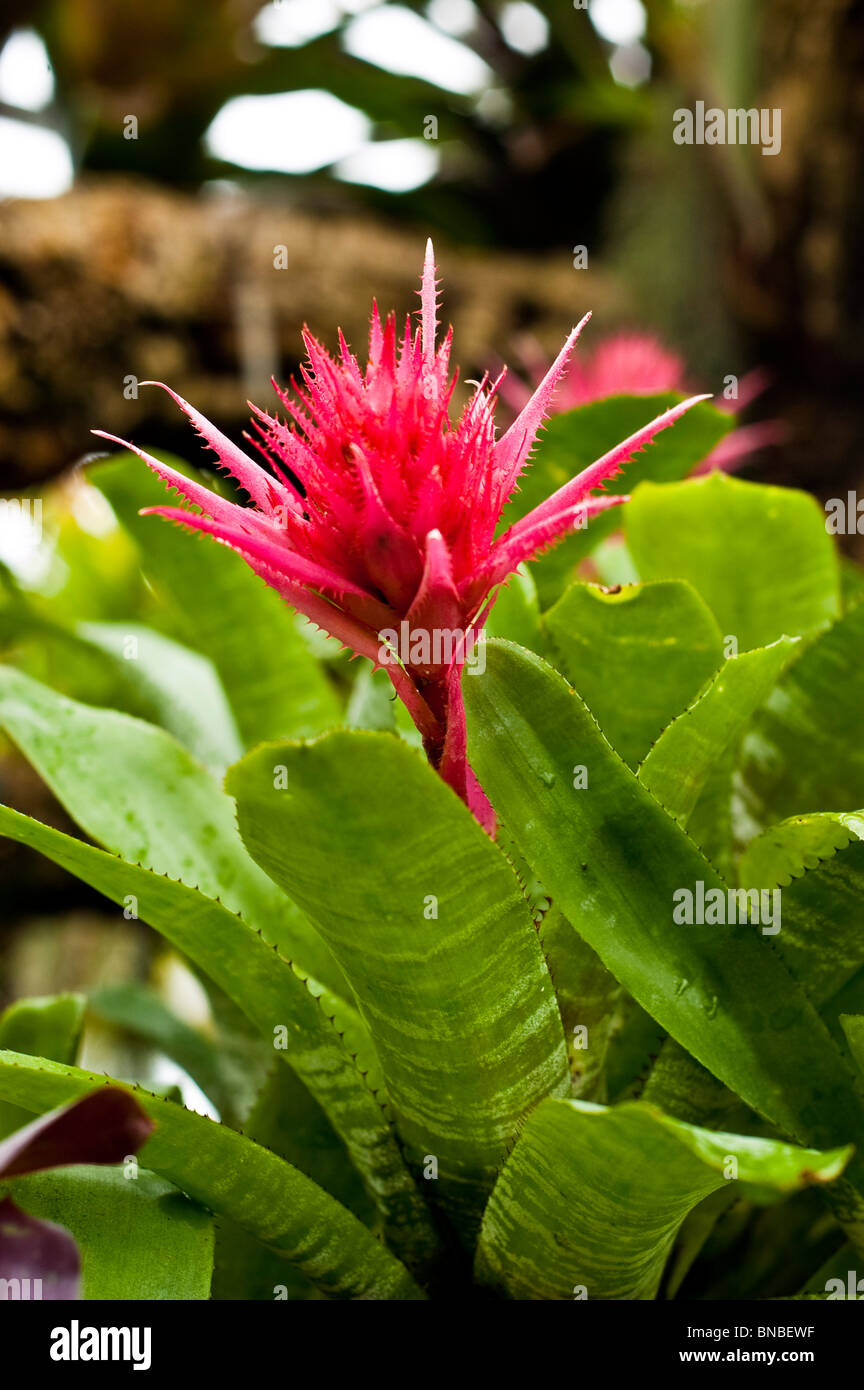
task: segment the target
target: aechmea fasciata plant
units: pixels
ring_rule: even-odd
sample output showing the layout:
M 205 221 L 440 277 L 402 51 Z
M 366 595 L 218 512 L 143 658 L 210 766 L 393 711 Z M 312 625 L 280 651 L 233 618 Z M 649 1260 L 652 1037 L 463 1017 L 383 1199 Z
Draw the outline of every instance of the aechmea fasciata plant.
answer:
M 309 358 L 291 394 L 273 383 L 286 415 L 285 421 L 254 406 L 255 445 L 268 466 L 258 464 L 173 391 L 167 389 L 226 470 L 249 496 L 252 506 L 230 502 L 125 441 L 99 431 L 94 432 L 133 451 L 197 512 L 169 505 L 148 509 L 193 530 L 203 531 L 237 551 L 257 574 L 311 622 L 387 672 L 422 737 L 428 760 L 489 830 L 493 824 L 492 812 L 467 762 L 461 676 L 498 593 L 515 570 L 600 511 L 628 500 L 620 495 L 594 495 L 642 448 L 704 396 L 695 396 L 666 411 L 569 481 L 499 537 L 495 534 L 503 509 L 519 482 L 589 314 L 574 330 L 506 433 L 497 438 L 494 417 L 497 383 L 484 377 L 455 421 L 450 412 L 456 376 L 450 374 L 451 329 L 437 346 L 437 280 L 431 241 L 422 272 L 420 326 L 413 332 L 409 318 L 400 339 L 392 313 L 383 323 L 374 304 L 365 371 L 341 334 L 335 360 L 307 330 L 303 336 Z

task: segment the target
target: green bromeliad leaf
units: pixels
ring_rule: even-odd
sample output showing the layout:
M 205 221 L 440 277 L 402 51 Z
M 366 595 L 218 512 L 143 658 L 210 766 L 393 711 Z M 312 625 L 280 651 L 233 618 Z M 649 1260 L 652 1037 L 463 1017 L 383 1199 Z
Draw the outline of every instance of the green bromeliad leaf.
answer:
M 743 889 L 781 888 L 782 897 L 782 928 L 777 942 L 788 967 L 818 1006 L 823 1010 L 864 971 L 864 935 L 861 930 L 861 904 L 864 891 L 864 812 L 850 813 L 824 813 L 800 817 L 776 825 L 752 842 L 741 858 L 738 872 Z
M 652 1299 L 656 1295 L 668 1255 L 685 1217 L 700 1201 L 737 1180 L 786 1194 L 811 1183 L 831 1183 L 843 1170 L 853 1150 L 849 1147 L 820 1152 L 769 1141 L 700 1129 L 669 1118 L 651 1105 L 628 1103 L 609 1109 L 585 1102 L 545 1100 L 530 1114 L 495 1188 L 483 1220 L 477 1258 L 478 1277 L 514 1299 Z
M 555 666 L 570 680 L 594 715 L 612 745 L 634 770 L 667 725 L 690 703 L 723 660 L 722 637 L 714 617 L 692 587 L 678 580 L 608 589 L 589 584 L 573 584 L 543 618 L 556 650 Z
M 724 1188 L 711 1194 L 690 1211 L 679 1230 L 672 1256 L 665 1271 L 662 1296 L 668 1299 L 674 1299 L 697 1260 L 699 1255 L 718 1223 L 735 1203 L 737 1196 L 734 1183 L 727 1182 Z
M 63 675 L 63 692 L 96 704 L 111 706 L 154 721 L 175 735 L 204 764 L 218 775 L 242 753 L 235 721 L 216 670 L 207 657 L 139 623 L 83 622 L 68 627 L 43 615 L 25 595 L 16 593 L 13 601 L 0 610 L 0 641 L 47 653 Z
M 238 1005 L 280 1056 L 295 1068 L 344 1142 L 377 1207 L 391 1243 L 419 1265 L 427 1259 L 435 1245 L 426 1210 L 400 1155 L 375 1077 L 376 1063 L 367 1035 L 353 1009 L 301 974 L 264 943 L 262 937 L 221 905 L 200 892 L 144 868 L 130 864 L 9 809 L 0 807 L 0 834 L 33 847 L 117 903 L 134 898 L 139 916 L 194 962 Z
M 559 487 L 653 419 L 686 398 L 679 393 L 669 392 L 652 395 L 614 396 L 559 413 L 546 421 L 535 449 L 530 469 L 519 479 L 519 490 L 510 501 L 502 525 L 520 519 Z M 719 443 L 735 421 L 709 402 L 699 402 L 670 429 L 663 431 L 616 477 L 603 486 L 605 491 L 623 495 L 631 491 L 636 481 L 646 478 L 659 483 L 682 479 Z
M 836 1041 L 844 1043 L 840 1017 L 841 1011 L 864 1006 L 864 937 L 861 932 L 861 902 L 864 889 L 864 817 L 859 813 L 800 817 L 772 828 L 752 842 L 739 861 L 740 887 L 758 892 L 779 888 L 783 925 L 773 941 L 787 968 L 818 1010 Z M 734 1099 L 670 1039 L 663 1047 L 643 1094 L 674 1114 L 704 1122 L 738 1123 L 727 1118 Z
M 471 1229 L 524 1112 L 541 1096 L 567 1092 L 567 1059 L 555 996 L 526 903 L 510 867 L 464 806 L 414 750 L 384 734 L 339 731 L 308 745 L 269 745 L 255 751 L 229 772 L 228 785 L 237 802 L 239 826 L 250 852 L 316 921 L 350 981 L 376 1047 L 407 1154 L 415 1166 L 437 1159 L 438 1181 L 429 1185 Z
M 799 1299 L 845 1300 L 851 1296 L 858 1302 L 864 1294 L 864 1281 L 859 1280 L 857 1267 L 860 1261 L 853 1247 L 848 1243 L 843 1245 L 832 1254 L 807 1281 L 805 1285 L 795 1297 Z
M 672 816 L 685 828 L 713 772 L 729 752 L 736 753 L 747 725 L 797 651 L 797 639 L 781 638 L 769 647 L 756 649 L 728 659 L 692 705 L 666 728 L 639 768 L 639 780 Z M 714 801 L 713 834 L 705 849 L 710 854 L 724 837 L 720 818 L 725 810 L 726 828 L 731 824 L 732 779 L 729 775 L 724 808 L 718 795 Z
M 851 1054 L 859 1071 L 864 1075 L 864 1015 L 855 1015 L 843 1014 L 841 1018 L 841 1023 L 849 1045 Z
M 72 1063 L 76 1058 L 84 1024 L 86 1001 L 84 995 L 73 993 L 62 993 L 42 998 L 22 998 L 15 1001 L 0 1015 L 0 1048 L 48 1057 L 59 1062 Z
M 672 1037 L 667 1037 L 657 1051 L 640 1094 L 641 1099 L 658 1107 L 674 1118 L 715 1129 L 751 1130 L 756 1125 L 763 1124 L 743 1102 L 709 1070 L 698 1062 Z
M 84 831 L 123 857 L 197 886 L 212 896 L 221 895 L 228 906 L 266 920 L 278 899 L 270 884 L 245 853 L 234 828 L 230 800 L 220 794 L 218 785 L 172 737 L 157 727 L 110 710 L 85 706 L 61 696 L 11 667 L 0 668 L 0 723 Z
M 221 901 L 326 984 L 344 990 L 344 982 L 325 943 L 296 908 L 248 856 L 237 833 L 232 802 L 212 776 L 165 730 L 114 711 L 86 706 L 62 696 L 11 667 L 0 667 L 0 723 L 86 834 L 124 859 L 186 883 Z
M 864 568 L 845 556 L 841 556 L 840 561 L 841 583 L 845 612 L 864 600 Z
M 257 1098 L 243 1132 L 313 1178 L 321 1187 L 369 1226 L 375 1225 L 375 1211 L 342 1142 L 318 1102 L 290 1065 L 274 1065 Z
M 623 533 L 619 532 L 613 534 L 596 547 L 591 556 L 591 562 L 600 583 L 606 586 L 637 584 L 641 581 L 627 546 Z
M 593 950 L 578 934 L 556 906 L 552 906 L 539 923 L 540 939 L 555 989 L 567 1044 L 574 1095 L 586 1099 L 606 1101 L 605 1068 L 609 1046 L 613 1036 L 620 1026 L 622 1007 L 626 1008 L 624 990 Z
M 544 885 L 579 932 L 636 999 L 685 1048 L 746 1101 L 797 1140 L 822 1147 L 864 1136 L 864 1111 L 848 1067 L 804 992 L 796 985 L 768 937 L 747 926 L 675 926 L 673 912 L 680 889 L 727 889 L 690 839 L 633 776 L 603 738 L 589 712 L 558 675 L 537 658 L 505 643 L 488 643 L 486 673 L 465 682 L 471 756 L 482 785 Z M 574 785 L 573 765 L 587 767 L 588 786 Z
M 133 1178 L 120 1169 L 74 1166 L 63 1170 L 14 1180 L 13 1192 L 15 1203 L 34 1216 L 59 1224 L 70 1230 L 80 1250 L 84 1300 L 204 1300 L 209 1299 L 213 1266 L 214 1235 L 212 1218 L 162 1178 L 135 1166 Z
M 374 1223 L 373 1209 L 342 1144 L 317 1102 L 290 1066 L 275 1065 L 269 1075 L 243 1128 L 246 1135 L 304 1172 L 369 1226 Z M 321 1297 L 297 1270 L 288 1271 L 275 1254 L 232 1223 L 221 1222 L 217 1232 L 217 1279 L 214 1293 L 217 1298 L 272 1300 L 277 1287 L 291 1300 Z
M 773 643 L 778 637 L 813 633 L 840 614 L 840 581 L 836 551 L 816 501 L 806 493 L 745 483 L 716 471 L 699 479 L 665 485 L 641 482 L 626 510 L 627 542 L 642 579 L 680 578 L 690 581 L 714 613 L 725 637 L 734 636 L 741 652 Z
M 864 602 L 849 610 L 837 623 L 805 649 L 760 710 L 743 742 L 740 790 L 753 832 L 790 817 L 817 811 L 851 811 L 864 805 L 864 741 L 861 737 L 861 713 L 864 708 Z
M 14 1001 L 0 1015 L 0 1048 L 45 1057 L 68 1064 L 74 1063 L 77 1057 L 84 1025 L 86 998 L 70 992 L 40 998 L 24 998 Z M 30 1121 L 29 1113 L 0 1100 L 0 1140 Z
M 290 610 L 279 597 L 249 570 L 240 556 L 221 544 L 183 534 L 157 517 L 139 517 L 139 509 L 166 503 L 165 488 L 139 461 L 124 457 L 92 468 L 87 476 L 105 495 L 120 520 L 140 547 L 144 571 L 183 629 L 187 642 L 210 658 L 219 673 L 239 727 L 248 747 L 264 738 L 309 736 L 340 721 L 339 703 L 325 673 L 309 649 Z
M 111 1080 L 111 1084 L 131 1092 L 156 1125 L 155 1131 L 138 1154 L 143 1166 L 162 1176 L 202 1205 L 229 1219 L 276 1250 L 330 1296 L 351 1299 L 417 1299 L 423 1296 L 405 1268 L 355 1217 L 296 1168 L 232 1130 L 145 1091 Z M 105 1083 L 106 1077 L 6 1050 L 0 1053 L 0 1097 L 39 1114 L 82 1096 Z
M 76 631 L 81 640 L 102 652 L 112 664 L 118 675 L 134 687 L 145 703 L 154 710 L 159 723 L 189 749 L 196 758 L 217 775 L 222 776 L 226 767 L 241 755 L 242 748 L 234 719 L 220 681 L 210 659 L 142 625 L 98 622 L 79 624 Z
M 395 732 L 396 727 L 392 685 L 384 667 L 373 670 L 371 663 L 363 659 L 363 667 L 355 681 L 346 712 L 345 723 L 347 727 L 385 732 Z
M 739 878 L 743 887 L 786 886 L 809 871 L 819 869 L 839 851 L 864 838 L 864 811 L 832 812 L 798 816 L 771 827 L 750 843 L 742 855 L 739 864 Z

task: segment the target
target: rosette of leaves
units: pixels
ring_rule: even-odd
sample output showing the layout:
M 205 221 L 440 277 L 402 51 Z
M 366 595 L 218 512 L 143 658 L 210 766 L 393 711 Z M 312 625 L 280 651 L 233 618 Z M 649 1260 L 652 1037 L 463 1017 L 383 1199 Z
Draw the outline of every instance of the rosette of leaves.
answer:
M 182 1022 L 156 992 L 131 983 L 88 998 L 90 1013 L 171 1057 L 205 1092 L 220 1123 L 142 1085 L 134 1095 L 155 1126 L 138 1157 L 153 1191 L 137 1191 L 143 1220 L 172 1208 L 161 1235 L 177 1249 L 136 1297 L 175 1297 L 178 1271 L 214 1297 L 433 1300 L 472 1287 L 486 1296 L 532 1300 L 827 1296 L 828 1269 L 851 1267 L 864 1246 L 864 1109 L 858 1065 L 864 1051 L 864 938 L 860 925 L 864 776 L 858 721 L 864 693 L 863 577 L 841 562 L 816 502 L 804 495 L 711 475 L 681 482 L 729 424 L 705 405 L 645 453 L 632 499 L 616 513 L 617 537 L 593 526 L 511 583 L 494 609 L 483 669 L 464 676 L 470 758 L 500 823 L 493 840 L 425 761 L 379 674 L 305 637 L 290 612 L 230 551 L 138 518 L 161 490 L 129 460 L 91 471 L 136 546 L 148 581 L 147 617 L 100 623 L 12 594 L 1 614 L 11 661 L 0 671 L 0 724 L 81 830 L 77 838 L 3 807 L 0 833 L 38 851 L 118 905 L 134 911 L 198 975 L 211 1001 L 209 1031 Z M 0 1096 L 10 1129 L 105 1084 L 45 1030 L 0 1036 Z M 547 491 L 619 437 L 635 405 L 627 400 L 583 407 L 552 422 L 536 453 Z M 675 892 L 696 886 L 780 891 L 781 926 L 676 924 Z M 15 1204 L 73 1228 L 74 1202 L 92 1201 L 96 1169 L 78 1169 L 74 1195 L 60 1171 L 18 1181 Z M 84 1296 L 117 1296 L 130 1258 L 95 1257 L 89 1293 L 86 1242 Z M 47 649 L 71 653 L 60 691 L 32 675 Z M 210 1265 L 201 1231 L 216 1228 Z M 640 401 L 646 419 L 669 403 Z

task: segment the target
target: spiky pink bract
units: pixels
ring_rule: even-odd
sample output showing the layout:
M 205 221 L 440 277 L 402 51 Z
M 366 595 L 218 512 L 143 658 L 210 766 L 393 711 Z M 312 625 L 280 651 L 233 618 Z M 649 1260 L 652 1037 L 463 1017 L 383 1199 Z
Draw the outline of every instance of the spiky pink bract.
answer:
M 429 242 L 422 276 L 420 329 L 413 331 L 408 320 L 400 337 L 392 314 L 383 323 L 373 306 L 367 364 L 364 370 L 339 333 L 339 356 L 334 360 L 307 330 L 303 335 L 308 357 L 292 395 L 275 385 L 286 419 L 254 407 L 255 445 L 273 472 L 256 463 L 174 392 L 169 392 L 254 505 L 231 503 L 127 443 L 169 487 L 201 512 L 166 506 L 150 510 L 193 529 L 204 531 L 240 553 L 253 570 L 309 620 L 376 665 L 384 666 L 422 736 L 429 761 L 489 829 L 494 822 L 488 805 L 468 766 L 460 682 L 473 640 L 479 634 L 499 587 L 518 567 L 602 509 L 627 500 L 619 495 L 591 496 L 639 450 L 703 396 L 673 407 L 569 482 L 496 540 L 495 529 L 528 459 L 587 316 L 569 335 L 560 353 L 505 434 L 497 440 L 494 422 L 495 384 L 481 381 L 455 422 L 449 413 L 456 378 L 449 371 L 452 329 L 436 347 L 437 296 L 434 257 Z M 434 642 L 416 658 L 403 650 L 396 664 L 379 634 L 402 629 L 414 634 L 429 634 Z M 435 655 L 435 633 L 457 635 L 446 656 Z

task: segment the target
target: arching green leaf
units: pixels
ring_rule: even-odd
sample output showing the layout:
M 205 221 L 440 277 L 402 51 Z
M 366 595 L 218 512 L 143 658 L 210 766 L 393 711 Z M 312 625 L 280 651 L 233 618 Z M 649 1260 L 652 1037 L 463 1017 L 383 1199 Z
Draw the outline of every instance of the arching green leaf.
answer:
M 727 660 L 692 705 L 666 728 L 648 754 L 639 770 L 639 780 L 679 823 L 686 826 L 713 770 L 729 750 L 736 750 L 748 722 L 767 697 L 796 650 L 796 639 L 781 638 L 769 647 L 757 649 Z M 731 802 L 732 789 L 730 776 L 727 795 Z
M 655 1297 L 668 1255 L 685 1216 L 704 1198 L 738 1180 L 786 1194 L 811 1183 L 829 1183 L 843 1171 L 852 1148 L 820 1152 L 768 1141 L 696 1128 L 670 1118 L 649 1105 L 629 1103 L 608 1109 L 585 1102 L 546 1100 L 532 1112 L 492 1194 L 483 1222 L 477 1260 L 478 1276 L 515 1299 L 650 1299 Z
M 766 935 L 749 926 L 675 923 L 673 913 L 682 893 L 727 889 L 693 843 L 641 785 L 609 746 L 581 701 L 546 664 L 510 644 L 490 642 L 485 674 L 464 683 L 469 718 L 469 749 L 480 780 L 526 857 L 568 918 L 616 976 L 673 1037 L 740 1096 L 795 1139 L 822 1147 L 864 1136 L 864 1112 L 848 1068 L 805 993 L 795 983 Z M 574 787 L 571 771 L 575 762 L 588 767 L 588 787 Z
M 742 482 L 718 471 L 683 483 L 640 483 L 626 511 L 627 542 L 642 579 L 680 578 L 690 581 L 714 613 L 724 636 L 735 636 L 740 652 L 771 644 L 782 635 L 793 636 L 814 632 L 836 618 L 840 611 L 839 569 L 835 545 L 825 529 L 824 516 L 814 498 L 803 492 Z
M 11 667 L 0 667 L 0 723 L 86 834 L 124 859 L 177 879 L 224 903 L 319 979 L 337 990 L 345 984 L 324 942 L 298 910 L 248 856 L 237 833 L 233 804 L 214 778 L 165 730 L 115 711 L 87 706 L 62 696 Z
M 723 661 L 722 637 L 714 617 L 690 585 L 676 580 L 608 589 L 592 584 L 573 584 L 543 619 L 558 655 L 554 663 L 574 685 L 616 750 L 634 770 L 671 721 L 690 704 Z
M 317 923 L 350 981 L 378 1052 L 400 1132 L 411 1162 L 421 1167 L 429 1156 L 437 1161 L 438 1180 L 429 1186 L 471 1227 L 524 1112 L 542 1096 L 567 1090 L 566 1052 L 555 997 L 529 913 L 513 871 L 464 806 L 413 749 L 387 735 L 356 731 L 332 733 L 309 745 L 268 746 L 255 751 L 229 772 L 228 786 L 238 805 L 238 823 L 249 851 Z M 274 787 L 273 763 L 284 768 L 283 786 Z
M 297 1169 L 236 1132 L 143 1090 L 110 1082 L 131 1092 L 157 1126 L 140 1153 L 141 1162 L 209 1209 L 228 1218 L 275 1249 L 331 1296 L 352 1299 L 416 1299 L 423 1296 L 401 1263 L 363 1227 L 356 1218 Z M 105 1083 L 106 1078 L 48 1061 L 6 1051 L 0 1053 L 0 1097 L 39 1113 L 68 1102 Z
M 345 1143 L 380 1212 L 392 1244 L 422 1265 L 436 1244 L 425 1209 L 398 1149 L 382 1097 L 375 1093 L 376 1060 L 363 1027 L 352 1008 L 300 974 L 265 943 L 261 936 L 221 905 L 196 890 L 119 859 L 1 806 L 0 834 L 31 846 L 120 904 L 133 896 L 139 915 L 195 963 L 235 1002 L 262 1034 L 295 1069 L 309 1087 Z
M 809 645 L 781 679 L 745 736 L 742 752 L 740 790 L 751 825 L 750 834 L 783 819 L 819 811 L 852 811 L 864 805 L 864 740 L 861 736 L 861 713 L 864 708 L 864 602 L 848 611 L 836 624 Z

